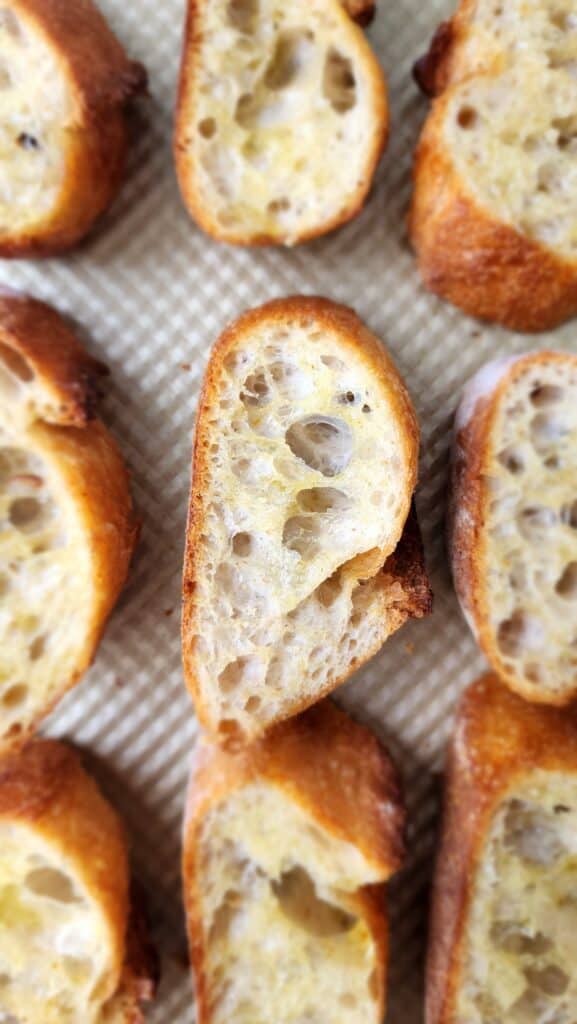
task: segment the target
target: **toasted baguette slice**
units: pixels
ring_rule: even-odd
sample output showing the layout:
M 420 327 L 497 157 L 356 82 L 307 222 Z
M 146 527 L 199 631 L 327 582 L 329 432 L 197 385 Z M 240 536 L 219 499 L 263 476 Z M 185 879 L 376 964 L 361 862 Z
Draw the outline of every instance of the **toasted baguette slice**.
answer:
M 223 738 L 254 738 L 275 722 L 298 712 L 331 690 L 380 647 L 384 640 L 411 615 L 425 614 L 430 598 L 418 543 L 410 540 L 396 567 L 385 564 L 398 545 L 409 511 L 417 473 L 418 427 L 408 392 L 384 349 L 353 312 L 321 299 L 297 298 L 274 302 L 247 314 L 226 330 L 212 352 L 198 414 L 184 580 L 183 650 L 186 678 L 203 724 Z
M 449 758 L 443 835 L 437 863 L 429 947 L 426 1024 L 489 1024 L 561 1024 L 577 1018 L 577 977 L 575 972 L 577 813 L 577 712 L 532 706 L 510 692 L 493 676 L 486 676 L 469 689 L 461 705 Z
M 493 668 L 511 687 L 529 700 L 562 705 L 577 696 L 577 356 L 545 351 L 489 364 L 469 383 L 457 415 L 450 524 L 450 544 L 456 588 L 468 620 Z
M 199 1024 L 299 1024 L 304 1021 L 337 1024 L 380 1024 L 384 1014 L 388 933 L 383 884 L 400 867 L 403 856 L 404 812 L 395 768 L 375 737 L 327 701 L 294 720 L 276 727 L 267 738 L 232 755 L 204 742 L 198 751 L 192 777 L 185 830 L 183 875 L 191 954 L 195 971 Z
M 130 61 L 92 0 L 4 0 L 0 13 L 0 256 L 42 255 L 67 248 L 83 237 L 114 197 L 122 178 L 127 140 L 124 106 L 133 93 L 145 84 L 145 70 Z
M 463 0 L 455 17 L 438 32 L 429 55 L 419 67 L 419 79 L 426 89 L 437 96 L 417 153 L 411 231 L 423 276 L 429 288 L 471 314 L 523 331 L 548 330 L 577 313 L 577 178 L 573 172 L 577 142 L 577 40 L 574 4 L 569 0 L 553 3 L 548 0 L 512 0 L 500 5 L 491 0 Z
M 0 760 L 0 1018 L 34 1024 L 141 1024 L 140 1000 L 154 995 L 154 980 L 151 974 L 142 931 L 131 936 L 128 856 L 125 836 L 118 818 L 84 770 L 75 752 L 52 740 L 33 741 L 22 753 Z
M 23 743 L 43 715 L 78 681 L 91 662 L 107 618 L 125 582 L 137 532 L 127 472 L 118 449 L 102 423 L 93 416 L 95 378 L 103 370 L 82 349 L 78 341 L 56 313 L 47 306 L 24 297 L 0 293 L 0 752 Z
M 203 229 L 217 239 L 236 244 L 294 244 L 324 234 L 356 216 L 365 201 L 388 134 L 388 105 L 385 78 L 372 50 L 352 16 L 366 21 L 373 6 L 365 0 L 351 0 L 343 6 L 339 0 L 234 0 L 189 0 L 188 22 L 185 37 L 175 143 L 176 162 L 183 198 L 192 216 Z

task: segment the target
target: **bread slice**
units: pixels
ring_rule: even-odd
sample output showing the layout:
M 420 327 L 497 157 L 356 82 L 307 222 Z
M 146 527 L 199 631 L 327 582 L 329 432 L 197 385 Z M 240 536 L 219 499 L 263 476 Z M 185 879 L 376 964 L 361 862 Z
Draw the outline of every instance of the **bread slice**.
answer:
M 491 0 L 463 0 L 455 17 L 441 28 L 425 61 L 420 64 L 418 77 L 427 90 L 437 96 L 417 151 L 411 229 L 422 275 L 429 288 L 471 314 L 523 331 L 548 330 L 577 313 L 577 178 L 573 172 L 577 144 L 577 40 L 574 4 L 569 0 L 510 1 L 500 5 Z
M 450 524 L 452 562 L 457 591 L 469 622 L 493 668 L 511 687 L 529 700 L 563 705 L 577 695 L 577 406 L 577 356 L 544 351 L 488 364 L 468 385 L 457 415 Z
M 372 735 L 327 701 L 301 716 L 275 728 L 264 740 L 231 755 L 204 741 L 197 754 L 191 782 L 185 829 L 183 875 L 191 954 L 196 976 L 198 1024 L 292 1024 L 324 1022 L 335 1024 L 380 1024 L 384 1015 L 388 934 L 383 884 L 399 869 L 403 858 L 404 814 L 397 776 L 390 759 Z
M 575 970 L 577 811 L 577 713 L 533 706 L 508 691 L 495 676 L 487 676 L 470 688 L 461 706 L 450 751 L 445 799 L 445 819 L 435 879 L 427 974 L 427 1024 L 487 1024 L 492 1021 L 513 1024 L 561 1024 L 574 1020 L 577 1013 L 577 978 Z
M 223 739 L 254 738 L 271 725 L 320 699 L 380 648 L 385 639 L 411 615 L 419 616 L 427 612 L 431 600 L 418 541 L 409 539 L 396 564 L 386 565 L 401 537 L 410 508 L 417 473 L 418 425 L 406 388 L 386 352 L 351 310 L 320 299 L 298 297 L 276 301 L 248 313 L 225 331 L 211 355 L 198 413 L 184 581 L 183 651 L 186 678 L 202 722 Z
M 351 17 L 366 21 L 374 4 L 361 0 L 294 0 L 289 4 L 275 0 L 190 0 L 184 46 L 175 143 L 176 160 L 182 195 L 190 213 L 202 229 L 219 240 L 237 244 L 295 244 L 326 233 L 354 217 L 363 206 L 388 135 L 388 104 L 385 77 L 368 42 Z
M 0 256 L 42 255 L 67 248 L 80 240 L 110 203 L 121 182 L 127 144 L 126 101 L 146 83 L 143 67 L 131 63 L 92 0 L 4 0 L 0 13 Z
M 2 1020 L 44 1024 L 144 1024 L 139 1000 L 152 997 L 155 986 L 141 953 L 134 959 L 132 949 L 143 946 L 142 935 L 129 939 L 130 919 L 129 869 L 126 840 L 120 821 L 84 770 L 76 753 L 60 743 L 37 739 L 22 752 L 0 761 L 0 905 L 3 911 L 0 932 L 0 1016 Z
M 25 297 L 2 293 L 0 303 L 0 753 L 23 743 L 41 718 L 78 681 L 91 662 L 106 621 L 125 582 L 138 531 L 130 495 L 128 473 L 114 441 L 102 423 L 94 417 L 95 379 L 102 370 L 83 350 L 73 334 L 53 309 Z

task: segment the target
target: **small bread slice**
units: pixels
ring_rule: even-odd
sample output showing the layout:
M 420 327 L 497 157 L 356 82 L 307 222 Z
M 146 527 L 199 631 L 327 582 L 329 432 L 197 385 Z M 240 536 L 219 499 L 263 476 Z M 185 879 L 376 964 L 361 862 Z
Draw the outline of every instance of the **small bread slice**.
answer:
M 197 752 L 191 783 L 185 828 L 183 876 L 191 955 L 196 977 L 198 1024 L 298 1024 L 305 1021 L 338 1024 L 381 1024 L 385 1010 L 388 937 L 384 884 L 400 867 L 403 859 L 404 812 L 396 770 L 375 737 L 328 701 L 273 730 L 265 739 L 232 754 L 204 742 Z
M 463 0 L 455 17 L 438 31 L 428 57 L 418 65 L 418 80 L 436 99 L 421 139 L 415 162 L 415 187 L 410 225 L 422 275 L 428 288 L 471 314 L 522 331 L 547 331 L 577 313 L 577 178 L 573 170 L 577 145 L 577 40 L 573 0 L 556 2 L 515 0 L 500 5 L 491 0 Z
M 508 691 L 495 676 L 486 676 L 469 689 L 461 705 L 449 756 L 442 841 L 439 851 L 434 888 L 427 975 L 427 1024 L 486 1024 L 492 1022 L 516 1024 L 560 1024 L 577 1018 L 577 976 L 575 972 L 577 813 L 577 712 L 535 707 Z
M 456 588 L 468 620 L 493 668 L 511 687 L 529 700 L 562 705 L 577 695 L 577 356 L 545 351 L 488 364 L 470 381 L 457 414 L 450 521 L 450 547 Z
M 0 932 L 0 1018 L 10 1021 L 24 1021 L 33 1024 L 142 1024 L 140 1002 L 154 995 L 154 979 L 143 933 L 130 935 L 130 881 L 126 839 L 121 823 L 71 749 L 53 740 L 34 740 L 23 752 L 0 760 L 0 905 L 3 911 Z
M 352 311 L 321 299 L 298 297 L 276 301 L 246 314 L 224 332 L 211 355 L 198 413 L 184 579 L 183 651 L 186 679 L 203 724 L 223 739 L 254 738 L 275 722 L 294 714 L 324 696 L 378 650 L 386 638 L 411 615 L 420 616 L 429 610 L 430 596 L 418 540 L 411 536 L 396 562 L 386 565 L 405 528 L 417 475 L 418 425 L 407 390 L 383 347 Z
M 177 169 L 185 205 L 201 228 L 217 239 L 236 244 L 296 244 L 323 234 L 353 218 L 363 206 L 387 140 L 389 119 L 386 82 L 375 55 L 353 17 L 366 23 L 374 6 L 365 0 L 291 0 L 190 0 L 185 37 L 175 143 Z
M 142 67 L 130 61 L 92 0 L 3 0 L 0 17 L 0 256 L 46 255 L 72 246 L 88 232 L 96 218 L 108 207 L 121 183 L 127 146 L 126 103 L 134 93 L 144 87 L 146 76 Z
M 78 681 L 91 662 L 106 621 L 125 582 L 138 531 L 130 494 L 128 474 L 116 445 L 103 424 L 94 417 L 94 382 L 103 369 L 89 357 L 56 312 L 43 304 L 21 296 L 0 293 L 0 753 L 23 743 L 43 716 Z

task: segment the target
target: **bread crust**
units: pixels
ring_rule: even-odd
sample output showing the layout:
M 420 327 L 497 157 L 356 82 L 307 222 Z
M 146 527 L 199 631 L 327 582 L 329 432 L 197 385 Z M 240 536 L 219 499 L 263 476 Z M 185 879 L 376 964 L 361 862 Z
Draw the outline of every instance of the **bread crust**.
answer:
M 194 73 L 202 39 L 199 27 L 203 6 L 211 0 L 188 0 L 187 15 L 179 82 L 174 147 L 177 174 L 183 201 L 191 217 L 203 231 L 216 240 L 239 246 L 266 246 L 287 244 L 282 234 L 244 233 L 223 227 L 204 203 L 194 174 L 193 163 L 189 156 L 191 125 L 195 125 L 194 88 Z M 390 123 L 388 89 L 384 73 L 370 45 L 359 26 L 370 23 L 374 6 L 370 0 L 340 0 L 324 0 L 334 7 L 336 16 L 341 17 L 344 30 L 351 35 L 362 52 L 363 62 L 369 70 L 375 109 L 375 131 L 363 178 L 346 208 L 333 218 L 299 234 L 290 244 L 300 244 L 330 233 L 356 217 L 365 205 L 378 164 L 388 144 Z
M 146 88 L 147 76 L 143 66 L 130 61 L 99 10 L 91 0 L 11 0 L 10 8 L 37 33 L 42 36 L 55 55 L 74 97 L 77 122 L 69 142 L 65 175 L 57 203 L 44 220 L 28 230 L 0 234 L 0 257 L 48 256 L 69 248 L 81 240 L 112 201 L 123 179 L 128 139 L 125 107 L 132 97 Z
M 426 1024 L 453 1024 L 465 953 L 465 934 L 474 892 L 476 874 L 488 830 L 497 807 L 517 783 L 536 769 L 553 772 L 577 774 L 577 711 L 538 707 L 527 703 L 506 689 L 495 675 L 488 674 L 471 686 L 462 700 L 448 758 L 442 839 L 437 860 L 428 951 Z
M 545 365 L 557 362 L 574 361 L 577 367 L 577 356 L 546 350 L 504 360 L 492 388 L 486 393 L 478 396 L 463 423 L 457 422 L 454 440 L 448 520 L 448 545 L 456 591 L 465 615 L 477 640 L 491 665 L 508 686 L 529 701 L 562 706 L 574 700 L 577 695 L 577 682 L 573 691 L 558 694 L 540 691 L 538 686 L 522 683 L 501 658 L 490 624 L 489 607 L 490 596 L 487 589 L 487 558 L 484 540 L 486 519 L 491 498 L 486 482 L 489 471 L 490 448 L 493 429 L 503 395 L 516 377 L 522 374 L 528 365 Z
M 130 491 L 130 477 L 117 445 L 101 421 L 94 417 L 94 379 L 104 368 L 84 352 L 78 341 L 56 311 L 24 296 L 0 295 L 0 359 L 3 345 L 24 360 L 26 367 L 34 372 L 49 397 L 47 406 L 50 422 L 36 420 L 26 431 L 26 444 L 41 454 L 61 482 L 63 491 L 77 508 L 91 562 L 93 584 L 91 614 L 85 640 L 72 678 L 64 679 L 54 700 L 28 727 L 9 737 L 4 747 L 0 741 L 0 753 L 21 747 L 40 721 L 80 679 L 91 664 L 109 616 L 125 583 L 140 530 Z
M 200 537 L 204 529 L 210 464 L 210 431 L 206 414 L 218 392 L 225 359 L 238 342 L 265 323 L 284 324 L 289 319 L 314 320 L 320 327 L 336 333 L 355 359 L 363 361 L 389 396 L 401 427 L 409 469 L 405 508 L 401 516 L 405 522 L 409 516 L 418 469 L 419 428 L 414 408 L 399 373 L 384 348 L 353 311 L 323 298 L 296 296 L 275 300 L 244 314 L 224 331 L 212 351 L 199 402 L 193 454 L 192 482 L 183 577 L 182 643 L 185 680 L 194 702 L 199 720 L 209 729 L 215 728 L 196 681 L 191 645 L 195 630 L 197 580 L 199 576 L 197 557 Z M 298 703 L 287 715 L 297 714 L 333 690 L 379 650 L 386 639 L 410 618 L 421 618 L 431 612 L 432 596 L 426 571 L 420 531 L 415 515 L 408 526 L 406 539 L 395 552 L 380 551 L 378 564 L 368 573 L 368 579 L 377 575 L 378 565 L 383 566 L 378 585 L 381 591 L 383 631 L 370 654 L 353 658 L 348 671 L 340 678 L 330 681 L 322 693 Z
M 550 248 L 528 237 L 492 215 L 478 203 L 466 180 L 458 173 L 442 135 L 447 108 L 452 99 L 451 88 L 470 72 L 461 61 L 462 45 L 468 35 L 469 21 L 474 5 L 473 0 L 464 0 L 454 18 L 442 24 L 433 40 L 429 53 L 416 65 L 415 74 L 420 87 L 435 99 L 416 151 L 414 166 L 414 188 L 409 220 L 409 233 L 417 255 L 419 270 L 428 289 L 475 317 L 500 324 L 513 330 L 529 333 L 551 330 L 577 314 L 577 261 L 559 256 Z M 489 48 L 473 71 L 492 73 L 499 65 Z
M 200 835 L 207 813 L 237 791 L 256 781 L 275 787 L 315 820 L 316 824 L 335 838 L 353 844 L 385 881 L 401 867 L 405 853 L 404 837 L 405 814 L 399 776 L 389 756 L 370 731 L 357 723 L 330 701 L 323 701 L 299 717 L 277 726 L 263 739 L 247 747 L 226 752 L 204 739 L 196 750 L 187 802 L 184 833 L 183 862 L 184 898 L 192 963 L 195 974 L 199 1021 L 208 1024 L 211 1018 L 210 999 L 204 965 L 205 956 L 199 887 L 201 879 L 196 860 Z M 388 951 L 388 933 L 383 884 L 365 887 L 356 894 L 358 911 L 371 930 L 378 952 L 378 985 L 380 1007 L 384 1015 L 386 997 L 386 963 Z

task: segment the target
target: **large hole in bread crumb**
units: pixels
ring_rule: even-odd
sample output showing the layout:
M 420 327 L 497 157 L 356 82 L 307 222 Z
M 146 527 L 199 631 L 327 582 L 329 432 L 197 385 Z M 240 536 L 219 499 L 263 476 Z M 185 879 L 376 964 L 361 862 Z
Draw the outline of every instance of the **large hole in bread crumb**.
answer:
M 321 606 L 327 608 L 332 607 L 339 597 L 342 592 L 342 586 L 340 574 L 336 573 L 335 575 L 326 580 L 319 586 L 315 592 L 315 597 Z
M 501 920 L 492 925 L 490 935 L 491 939 L 496 946 L 506 952 L 517 955 L 529 954 L 535 956 L 540 956 L 550 951 L 553 947 L 552 941 L 541 932 L 530 935 L 524 930 L 523 926 L 514 921 Z
M 219 674 L 219 686 L 223 694 L 230 694 L 240 687 L 248 684 L 251 685 L 259 684 L 261 673 L 261 665 L 257 658 L 246 657 L 242 657 L 228 664 L 225 669 Z
M 285 88 L 294 83 L 306 66 L 314 49 L 313 42 L 314 38 L 313 33 L 308 30 L 297 29 L 281 33 L 278 38 L 273 56 L 266 71 L 264 79 L 265 85 L 272 90 L 277 90 Z
M 234 920 L 238 915 L 241 903 L 241 898 L 239 893 L 233 890 L 226 891 L 226 893 L 223 901 L 214 914 L 210 930 L 209 937 L 210 943 L 214 943 L 227 937 L 231 926 Z
M 517 517 L 517 525 L 522 536 L 529 541 L 534 541 L 539 539 L 549 529 L 557 525 L 558 521 L 557 514 L 554 509 L 543 506 L 534 506 L 523 509 Z
M 242 403 L 246 406 L 262 406 L 268 404 L 271 400 L 271 396 L 270 387 L 263 371 L 259 371 L 248 376 L 244 383 L 243 389 L 240 396 Z
M 342 512 L 349 510 L 353 507 L 353 501 L 346 493 L 335 488 L 327 487 L 320 487 L 300 491 L 297 497 L 297 502 L 302 510 L 315 513 Z
M 217 133 L 217 123 L 215 119 L 211 117 L 209 117 L 200 121 L 198 125 L 198 131 L 201 136 L 206 139 L 212 139 Z
M 460 128 L 467 130 L 472 130 L 479 124 L 479 114 L 477 110 L 471 106 L 465 105 L 458 110 L 457 117 L 457 123 Z
M 520 658 L 526 653 L 542 647 L 544 639 L 543 625 L 540 621 L 523 610 L 517 609 L 511 617 L 500 624 L 497 635 L 497 642 L 500 650 L 503 655 L 510 658 Z
M 288 549 L 297 553 L 305 560 L 310 560 L 316 557 L 320 551 L 320 540 L 321 530 L 319 522 L 315 517 L 303 515 L 290 518 L 285 524 L 283 531 L 283 543 Z
M 34 894 L 43 898 L 66 904 L 79 903 L 83 901 L 76 891 L 71 879 L 63 872 L 53 868 L 38 868 L 28 873 L 24 882 L 25 887 Z
M 569 984 L 569 977 L 562 969 L 555 965 L 551 964 L 540 968 L 533 966 L 525 969 L 525 976 L 531 986 L 549 996 L 560 996 L 564 994 Z
M 561 514 L 561 519 L 564 525 L 568 526 L 572 529 L 577 529 L 577 501 L 563 507 Z
M 272 881 L 271 887 L 285 916 L 302 929 L 317 937 L 330 937 L 348 932 L 353 928 L 356 922 L 355 917 L 344 910 L 319 898 L 313 881 L 303 868 L 295 867 L 281 876 L 280 881 Z
M 241 532 L 234 535 L 232 539 L 232 549 L 234 554 L 242 558 L 249 557 L 254 548 L 254 539 L 252 535 L 246 532 Z
M 338 418 L 319 415 L 312 415 L 299 420 L 290 427 L 286 434 L 286 442 L 295 456 L 303 461 L 306 465 L 328 477 L 333 477 L 343 472 L 349 464 L 353 454 L 353 436 L 350 428 L 346 422 Z
M 555 823 L 541 808 L 513 798 L 508 805 L 504 823 L 504 842 L 506 847 L 522 860 L 544 867 L 552 867 L 567 851 L 555 827 Z
M 254 22 L 259 13 L 259 0 L 229 0 L 227 11 L 228 22 L 239 31 L 246 33 L 250 32 L 254 26 Z
M 509 472 L 513 475 L 519 475 L 524 471 L 526 463 L 523 452 L 519 449 L 513 446 L 509 446 L 497 455 L 498 462 Z
M 2 697 L 2 705 L 9 710 L 14 710 L 23 706 L 27 700 L 29 691 L 27 686 L 23 684 L 17 684 L 12 686 L 6 691 Z
M 11 523 L 15 528 L 24 533 L 32 533 L 37 532 L 43 528 L 50 517 L 51 507 L 46 503 L 41 503 L 37 499 L 30 497 L 19 498 L 12 502 L 9 511 L 9 518 Z
M 351 60 L 335 48 L 331 47 L 328 52 L 325 63 L 323 78 L 323 94 L 337 113 L 342 114 L 347 113 L 355 107 L 357 101 L 356 88 L 356 81 Z
M 551 413 L 545 412 L 541 412 L 536 415 L 531 422 L 530 427 L 533 444 L 538 454 L 546 451 L 553 446 L 556 446 L 564 440 L 569 433 L 569 428 L 566 422 Z
M 538 408 L 546 407 L 557 403 L 561 401 L 566 393 L 564 387 L 553 385 L 537 385 L 531 393 L 530 397 L 532 404 Z
M 565 599 L 571 601 L 577 600 L 577 562 L 570 562 L 567 566 L 556 585 L 556 592 Z

